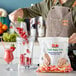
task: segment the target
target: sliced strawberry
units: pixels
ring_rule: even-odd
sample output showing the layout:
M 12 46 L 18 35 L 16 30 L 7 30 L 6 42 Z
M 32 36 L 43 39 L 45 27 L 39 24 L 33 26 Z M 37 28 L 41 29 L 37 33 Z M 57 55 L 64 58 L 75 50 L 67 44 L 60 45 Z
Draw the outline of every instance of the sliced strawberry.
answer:
M 31 63 L 31 58 L 27 57 L 26 58 L 26 65 L 30 65 Z
M 10 26 L 10 30 L 11 29 L 14 27 Z
M 27 44 L 29 43 L 28 39 L 27 38 L 25 39 Z
M 26 32 L 22 32 L 21 35 L 21 37 L 24 37 L 25 33 Z
M 20 27 L 16 27 L 17 30 L 20 30 Z
M 23 28 L 20 28 L 20 31 L 23 31 Z
M 27 37 L 27 35 L 24 35 L 23 38 L 26 39 Z
M 21 65 L 25 65 L 25 58 L 24 54 L 21 54 L 20 57 L 20 63 Z
M 26 42 L 24 41 L 22 43 L 24 46 Z
M 48 65 L 47 70 L 48 73 L 50 71 L 50 67 Z
M 30 53 L 29 49 L 27 49 L 26 52 L 29 53 Z
M 23 32 L 24 31 L 19 31 L 20 36 Z

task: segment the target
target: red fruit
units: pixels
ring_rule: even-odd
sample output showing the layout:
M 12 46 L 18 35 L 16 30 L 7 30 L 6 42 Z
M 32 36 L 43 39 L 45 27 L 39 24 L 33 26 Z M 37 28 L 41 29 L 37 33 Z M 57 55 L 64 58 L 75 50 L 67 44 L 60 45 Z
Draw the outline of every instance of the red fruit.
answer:
M 25 34 L 25 32 L 22 32 L 21 35 L 22 38 Z
M 25 65 L 25 58 L 24 54 L 21 54 L 20 57 L 20 63 L 21 65 Z
M 66 72 L 64 70 L 60 70 L 60 72 Z
M 15 49 L 16 48 L 12 46 L 10 48 L 12 53 Z
M 56 70 L 56 66 L 55 65 L 51 67 L 51 71 L 52 71 Z
M 71 67 L 70 63 L 67 67 Z
M 32 60 L 30 57 L 30 63 L 31 65 L 31 60 Z
M 26 38 L 25 40 L 27 44 L 29 43 L 28 39 Z
M 50 67 L 48 65 L 47 70 L 48 73 L 50 71 Z
M 23 32 L 24 31 L 19 31 L 20 36 Z
M 10 26 L 10 30 L 11 29 L 14 27 Z
M 31 58 L 27 57 L 26 58 L 26 64 L 29 65 L 31 64 Z
M 39 67 L 36 72 L 42 72 L 40 68 L 41 67 Z
M 3 31 L 0 27 L 0 34 L 4 33 L 3 32 Z
M 40 69 L 39 70 L 42 72 L 44 72 L 48 70 L 43 66 L 38 68 Z
M 20 31 L 23 31 L 23 28 L 20 28 Z
M 59 72 L 60 70 L 57 66 L 55 69 L 55 72 Z
M 28 44 L 29 42 L 27 39 L 26 43 Z
M 21 42 L 23 43 L 24 46 L 26 42 L 25 41 Z
M 52 44 L 52 47 L 56 47 L 55 44 Z
M 30 53 L 29 49 L 27 49 L 26 52 L 29 53 Z
M 18 30 L 19 34 L 22 34 L 23 32 L 23 28 L 17 27 L 16 29 Z
M 1 21 L 0 23 L 0 27 L 1 29 L 3 25 Z
M 20 30 L 20 27 L 16 27 L 17 30 Z
M 56 43 L 56 47 L 59 47 L 58 43 L 57 45 Z
M 22 38 L 26 39 L 27 37 L 27 35 L 24 35 Z

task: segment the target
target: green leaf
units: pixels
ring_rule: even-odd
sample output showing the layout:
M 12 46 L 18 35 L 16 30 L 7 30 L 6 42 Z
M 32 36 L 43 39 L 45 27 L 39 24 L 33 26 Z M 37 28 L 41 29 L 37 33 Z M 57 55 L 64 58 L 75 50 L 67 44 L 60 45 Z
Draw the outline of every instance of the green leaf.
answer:
M 24 19 L 19 17 L 18 18 L 18 22 L 24 22 Z

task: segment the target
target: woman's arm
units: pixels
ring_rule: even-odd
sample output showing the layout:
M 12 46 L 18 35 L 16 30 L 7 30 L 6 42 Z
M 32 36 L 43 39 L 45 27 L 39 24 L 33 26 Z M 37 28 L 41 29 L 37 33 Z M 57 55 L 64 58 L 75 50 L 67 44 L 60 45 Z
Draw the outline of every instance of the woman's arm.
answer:
M 26 18 L 30 18 L 40 16 L 42 15 L 42 6 L 44 6 L 44 3 L 48 0 L 43 0 L 43 1 L 39 3 L 34 5 L 34 6 L 27 8 L 21 8 L 16 10 L 10 14 L 9 13 L 9 18 L 13 23 L 13 21 L 17 21 L 18 17 L 26 19 Z

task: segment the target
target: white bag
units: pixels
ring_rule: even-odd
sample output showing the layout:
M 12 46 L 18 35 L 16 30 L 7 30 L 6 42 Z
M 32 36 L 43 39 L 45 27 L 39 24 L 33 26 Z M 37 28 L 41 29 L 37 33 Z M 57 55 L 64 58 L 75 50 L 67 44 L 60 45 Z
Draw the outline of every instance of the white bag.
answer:
M 53 72 L 51 71 L 56 72 L 68 72 L 72 71 L 71 64 L 70 66 L 70 61 L 68 55 L 68 38 L 66 37 L 43 37 L 45 38 L 40 38 L 39 39 L 38 38 L 39 42 L 41 49 L 40 65 L 40 67 L 38 69 L 39 72 Z M 50 63 L 51 64 L 48 65 L 47 64 L 45 69 L 45 63 L 44 65 L 45 61 L 44 63 L 44 57 L 46 53 L 48 55 L 48 57 L 45 57 L 48 58 L 49 57 L 50 60 L 49 59 Z M 64 59 L 66 60 L 64 64 L 63 63 L 61 67 L 63 68 L 60 68 L 60 65 L 58 65 L 60 61 L 61 64 Z M 46 67 L 47 69 L 49 65 L 49 67 L 51 69 L 47 70 L 46 71 Z M 64 68 L 66 69 L 63 69 Z
M 70 63 L 70 61 L 68 57 L 68 38 L 58 37 L 46 37 L 44 38 L 39 38 L 39 42 L 41 47 L 41 56 L 42 57 L 46 52 L 48 54 L 51 60 L 50 64 L 51 62 L 51 65 L 57 65 L 58 63 L 58 61 L 60 58 L 64 58 L 68 60 L 68 63 Z M 43 62 L 42 58 L 41 58 L 40 59 L 40 64 L 44 64 L 41 62 Z

